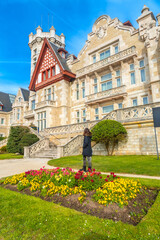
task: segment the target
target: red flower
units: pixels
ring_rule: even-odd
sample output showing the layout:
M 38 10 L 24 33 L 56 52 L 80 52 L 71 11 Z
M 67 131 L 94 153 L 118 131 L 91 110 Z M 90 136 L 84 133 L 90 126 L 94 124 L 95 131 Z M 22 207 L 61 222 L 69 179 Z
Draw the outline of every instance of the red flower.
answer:
M 107 178 L 109 178 L 109 175 L 107 175 Z
M 91 182 L 94 182 L 93 178 L 92 180 L 91 178 Z
M 100 179 L 102 179 L 102 176 L 100 176 Z
M 114 179 L 116 176 L 117 175 L 113 175 Z
M 92 170 L 95 172 L 95 169 Z
M 82 181 L 84 181 L 84 178 L 81 178 Z
M 108 182 L 108 179 L 105 179 L 106 182 Z

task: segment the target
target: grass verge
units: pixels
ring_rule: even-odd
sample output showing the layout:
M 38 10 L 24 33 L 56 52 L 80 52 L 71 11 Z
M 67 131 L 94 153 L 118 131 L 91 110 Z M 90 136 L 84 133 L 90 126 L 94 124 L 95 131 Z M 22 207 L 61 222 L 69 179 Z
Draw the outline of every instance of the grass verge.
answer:
M 65 240 L 69 239 L 82 240 L 105 240 L 109 239 L 116 240 L 124 240 L 128 239 L 133 240 L 156 240 L 160 239 L 160 192 L 152 207 L 149 209 L 148 213 L 138 225 L 134 226 L 120 222 L 114 222 L 111 220 L 106 220 L 84 214 L 71 209 L 60 206 L 51 202 L 47 202 L 41 199 L 8 190 L 0 187 L 0 217 L 1 221 L 0 228 L 0 238 L 7 240 L 18 239 L 48 239 Z M 141 182 L 150 186 L 155 186 L 160 187 L 160 181 L 152 180 L 146 180 L 140 179 Z
M 107 172 L 126 173 L 135 174 L 139 174 L 153 176 L 160 176 L 160 161 L 159 159 L 158 161 L 156 156 L 150 156 L 146 155 L 142 156 L 136 155 L 125 155 L 121 156 L 93 156 L 92 159 L 92 166 L 97 170 L 95 171 Z M 65 167 L 70 167 L 74 169 L 78 169 L 82 168 L 83 163 L 81 155 L 77 156 L 74 156 L 64 157 L 57 159 L 51 160 L 47 163 L 52 166 Z
M 0 160 L 11 159 L 19 159 L 23 158 L 23 155 L 17 155 L 13 153 L 6 153 L 4 154 L 0 154 Z

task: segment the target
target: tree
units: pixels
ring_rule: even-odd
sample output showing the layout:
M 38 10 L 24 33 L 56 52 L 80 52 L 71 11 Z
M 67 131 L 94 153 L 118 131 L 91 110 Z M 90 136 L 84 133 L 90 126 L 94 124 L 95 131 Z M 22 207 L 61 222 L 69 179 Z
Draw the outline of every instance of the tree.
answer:
M 101 121 L 95 125 L 91 131 L 92 133 L 92 140 L 96 142 L 96 143 L 100 143 L 100 142 L 105 144 L 108 154 L 108 155 L 112 155 L 116 145 L 117 145 L 119 141 L 121 141 L 126 138 L 127 134 L 127 132 L 125 128 L 124 128 L 122 124 L 114 120 L 103 120 Z
M 18 146 L 18 150 L 19 148 L 18 152 L 21 154 L 24 154 L 24 146 L 30 146 L 39 140 L 39 139 L 35 134 L 27 133 L 22 137 L 22 138 Z
M 34 143 L 39 140 L 37 136 L 33 134 L 31 134 L 29 129 L 30 128 L 21 126 L 17 126 L 15 127 L 11 127 L 10 132 L 8 139 L 7 146 L 7 151 L 10 153 L 19 153 L 23 154 L 24 152 L 23 147 L 25 146 L 29 146 L 33 144 Z
M 29 129 L 27 127 L 17 126 L 15 127 L 11 127 L 10 132 L 8 139 L 7 146 L 7 151 L 10 153 L 18 153 L 19 149 L 19 147 L 18 146 L 20 142 L 22 137 L 27 133 L 29 132 Z

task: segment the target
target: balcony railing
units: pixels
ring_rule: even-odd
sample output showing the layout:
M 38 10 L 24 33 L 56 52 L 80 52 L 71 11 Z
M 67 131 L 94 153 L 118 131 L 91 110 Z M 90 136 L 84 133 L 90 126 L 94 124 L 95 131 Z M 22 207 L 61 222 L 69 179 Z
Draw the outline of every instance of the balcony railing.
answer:
M 112 64 L 123 60 L 134 56 L 135 54 L 136 56 L 136 48 L 137 47 L 133 46 L 109 57 L 92 64 L 80 69 L 76 72 L 76 77 L 78 78 L 90 73 L 101 69 Z
M 38 103 L 36 103 L 36 107 L 35 110 L 39 109 L 40 108 L 51 107 L 55 105 L 55 101 L 47 100 L 43 101 Z
M 109 99 L 123 97 L 121 96 L 127 95 L 126 88 L 126 86 L 124 85 L 122 86 L 110 89 L 105 91 L 97 92 L 97 93 L 86 96 L 86 102 L 87 104 L 91 104 L 95 102 L 101 102 L 107 100 L 108 97 Z
M 34 110 L 29 110 L 24 113 L 24 118 L 29 118 L 34 117 Z

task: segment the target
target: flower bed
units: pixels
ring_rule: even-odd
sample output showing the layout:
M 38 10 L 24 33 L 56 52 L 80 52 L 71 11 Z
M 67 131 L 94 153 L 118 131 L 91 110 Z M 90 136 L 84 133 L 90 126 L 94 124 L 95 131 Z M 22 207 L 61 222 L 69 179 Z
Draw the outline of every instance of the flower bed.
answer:
M 39 170 L 32 170 L 6 178 L 0 183 L 6 188 L 16 191 L 22 191 L 27 194 L 42 198 L 42 199 L 60 204 L 66 207 L 72 208 L 82 212 L 103 218 L 112 219 L 115 221 L 120 220 L 135 225 L 144 217 L 148 210 L 154 202 L 158 193 L 158 189 L 152 190 L 141 185 L 138 181 L 120 178 L 118 177 L 112 172 L 107 177 L 98 172 L 93 169 L 93 172 L 85 172 L 81 171 L 75 172 L 70 168 L 60 169 L 61 168 L 44 169 L 44 167 Z
M 94 201 L 97 201 L 98 203 L 106 206 L 110 203 L 116 203 L 120 206 L 128 205 L 128 201 L 135 198 L 139 192 L 141 194 L 142 187 L 140 183 L 133 180 L 129 180 L 121 179 L 114 174 L 113 172 L 105 178 L 100 172 L 96 172 L 95 169 L 91 172 L 85 172 L 81 171 L 75 172 L 70 168 L 63 168 L 65 169 L 55 168 L 50 170 L 43 167 L 39 170 L 31 170 L 24 173 L 15 175 L 4 180 L 3 184 L 17 185 L 17 189 L 20 191 L 26 188 L 29 188 L 31 192 L 39 190 L 42 196 L 52 196 L 55 194 L 59 194 L 64 197 L 69 195 L 80 194 L 78 198 L 79 201 L 82 202 L 86 199 L 86 192 L 94 190 L 95 192 L 92 197 Z

